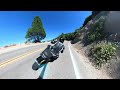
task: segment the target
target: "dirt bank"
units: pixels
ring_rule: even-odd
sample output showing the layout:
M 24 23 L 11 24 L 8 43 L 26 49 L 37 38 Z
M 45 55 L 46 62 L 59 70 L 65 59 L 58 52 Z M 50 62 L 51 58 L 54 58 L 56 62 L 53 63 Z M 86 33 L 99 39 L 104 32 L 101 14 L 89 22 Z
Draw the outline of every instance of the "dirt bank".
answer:
M 74 48 L 84 59 L 80 59 L 84 61 L 81 62 L 85 63 L 86 66 L 90 72 L 90 74 L 92 77 L 90 78 L 99 79 L 112 79 L 107 73 L 105 69 L 104 68 L 104 67 L 99 70 L 95 68 L 89 60 L 87 56 L 86 57 L 85 52 L 86 48 L 81 46 L 83 45 L 81 44 L 79 44 L 79 42 L 75 44 L 72 44 L 72 45 Z

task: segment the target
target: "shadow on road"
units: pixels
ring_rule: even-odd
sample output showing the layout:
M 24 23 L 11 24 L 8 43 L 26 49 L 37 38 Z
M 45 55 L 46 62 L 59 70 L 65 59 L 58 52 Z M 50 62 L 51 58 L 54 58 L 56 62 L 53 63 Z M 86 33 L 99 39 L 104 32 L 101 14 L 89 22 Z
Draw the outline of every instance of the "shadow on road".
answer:
M 44 67 L 41 72 L 39 77 L 36 79 L 43 79 L 44 74 L 47 66 L 47 63 L 43 63 L 45 64 L 41 64 L 39 67 L 39 68 Z
M 37 70 L 43 67 L 42 72 L 41 70 L 40 76 L 36 79 L 43 79 L 44 74 L 48 63 L 51 62 L 55 61 L 56 60 L 58 59 L 56 57 L 52 57 L 52 58 L 49 59 L 51 60 L 42 60 L 40 65 L 38 67 L 38 64 L 34 63 L 32 67 L 34 71 L 35 70 L 37 69 Z M 39 58 L 39 57 L 38 56 L 38 58 Z
M 39 69 L 43 67 L 44 67 L 41 72 L 39 77 L 36 79 L 43 79 L 44 74 L 47 66 L 49 62 L 52 62 L 56 59 L 49 61 L 48 62 L 44 62 L 40 64 Z

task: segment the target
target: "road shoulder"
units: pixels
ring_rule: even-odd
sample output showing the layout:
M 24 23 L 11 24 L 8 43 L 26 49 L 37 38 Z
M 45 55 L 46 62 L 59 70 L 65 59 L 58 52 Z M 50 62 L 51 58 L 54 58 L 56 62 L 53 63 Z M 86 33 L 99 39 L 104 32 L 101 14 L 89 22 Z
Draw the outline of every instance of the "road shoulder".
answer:
M 83 64 L 87 71 L 86 70 L 87 74 L 86 72 L 87 75 L 87 77 L 88 75 L 90 79 L 112 79 L 106 74 L 105 70 L 99 70 L 94 67 L 89 60 L 84 54 L 83 52 L 85 52 L 81 49 L 76 48 L 76 46 L 74 45 L 70 45 L 73 47 L 71 47 L 74 51 L 75 52 L 76 52 L 80 59 L 78 60 L 81 60 L 77 62 L 79 63 L 79 62 L 83 63 Z

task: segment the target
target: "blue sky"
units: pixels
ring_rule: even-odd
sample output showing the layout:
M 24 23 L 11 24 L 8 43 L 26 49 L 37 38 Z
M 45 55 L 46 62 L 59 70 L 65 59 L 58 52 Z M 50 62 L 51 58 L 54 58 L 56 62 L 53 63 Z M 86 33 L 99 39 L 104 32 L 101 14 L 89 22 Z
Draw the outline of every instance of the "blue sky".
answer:
M 31 26 L 32 21 L 35 16 L 39 16 L 41 18 L 43 25 L 43 26 L 45 30 L 47 35 L 45 39 L 44 39 L 45 41 L 48 40 L 52 39 L 56 37 L 62 33 L 65 33 L 72 32 L 76 29 L 80 27 L 83 23 L 86 17 L 91 14 L 91 11 L 0 11 L 0 46 L 2 46 L 15 43 L 21 43 L 25 42 L 26 39 L 25 38 L 26 32 Z

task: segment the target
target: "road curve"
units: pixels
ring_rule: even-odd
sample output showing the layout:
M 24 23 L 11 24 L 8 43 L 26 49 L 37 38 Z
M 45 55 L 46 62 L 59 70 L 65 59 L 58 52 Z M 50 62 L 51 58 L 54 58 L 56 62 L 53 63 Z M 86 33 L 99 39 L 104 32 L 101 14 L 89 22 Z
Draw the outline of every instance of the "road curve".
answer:
M 89 78 L 89 75 L 87 74 L 87 70 L 84 65 L 81 61 L 81 59 L 75 50 L 74 50 L 69 42 L 65 42 L 65 49 L 64 53 L 61 53 L 59 58 L 53 62 L 49 62 L 48 64 L 43 64 L 45 65 L 40 66 L 39 70 L 36 71 L 32 70 L 32 65 L 37 57 L 39 57 L 40 53 L 46 48 L 49 43 L 41 44 L 34 46 L 29 47 L 20 49 L 18 50 L 11 51 L 0 55 L 0 79 L 84 79 Z

